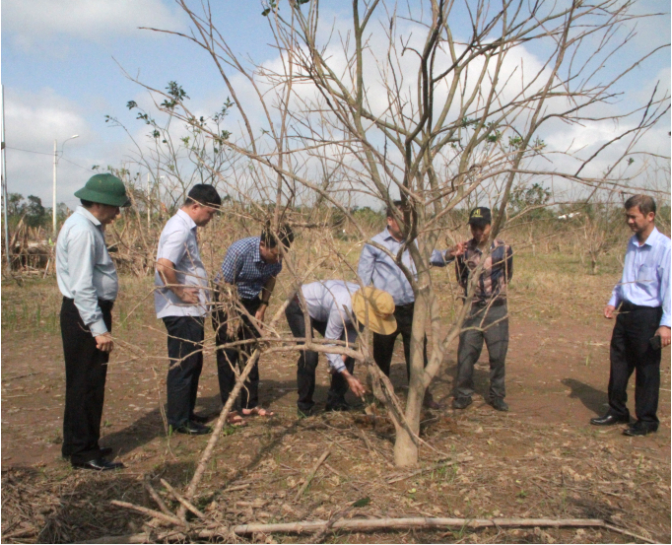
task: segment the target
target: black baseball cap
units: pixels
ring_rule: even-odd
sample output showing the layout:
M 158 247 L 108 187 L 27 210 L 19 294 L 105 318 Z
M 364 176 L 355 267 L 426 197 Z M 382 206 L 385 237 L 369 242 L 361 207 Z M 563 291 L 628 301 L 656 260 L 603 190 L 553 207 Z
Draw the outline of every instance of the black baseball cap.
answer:
M 469 215 L 469 219 L 468 223 L 471 225 L 483 226 L 486 225 L 491 224 L 492 219 L 491 210 L 486 207 L 476 207 L 471 211 Z

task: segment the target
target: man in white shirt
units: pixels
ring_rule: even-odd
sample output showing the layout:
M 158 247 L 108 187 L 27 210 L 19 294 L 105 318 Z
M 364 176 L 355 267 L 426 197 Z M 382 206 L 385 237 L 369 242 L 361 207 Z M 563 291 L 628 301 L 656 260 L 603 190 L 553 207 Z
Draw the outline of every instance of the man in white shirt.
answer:
M 325 339 L 346 341 L 348 344 L 356 342 L 359 328 L 367 325 L 372 331 L 383 334 L 389 334 L 396 330 L 397 325 L 394 316 L 394 301 L 388 293 L 369 286 L 361 290 L 358 284 L 332 280 L 302 285 L 301 290 L 309 318 L 307 325 L 298 294 L 286 309 L 286 316 L 294 338 L 306 338 L 307 331 L 317 330 Z M 346 392 L 350 389 L 360 398 L 366 391 L 359 380 L 353 376 L 354 359 L 334 353 L 326 353 L 332 377 L 326 405 L 327 411 L 337 411 L 348 410 L 349 406 L 344 397 Z M 315 372 L 318 361 L 318 352 L 303 349 L 300 354 L 297 367 L 298 407 L 300 414 L 311 415 L 314 405 L 313 396 L 315 385 Z M 354 317 L 358 323 L 352 323 Z
M 155 280 L 155 309 L 158 318 L 163 320 L 168 333 L 168 352 L 170 363 L 167 381 L 167 420 L 173 431 L 193 435 L 207 434 L 212 430 L 203 424 L 207 419 L 194 414 L 199 379 L 203 364 L 204 316 L 208 310 L 209 292 L 207 273 L 201 260 L 196 233 L 197 228 L 207 225 L 221 204 L 221 199 L 213 185 L 197 184 L 189 192 L 185 203 L 167 223 L 161 234 L 158 247 Z
M 636 195 L 627 200 L 624 205 L 627 222 L 634 234 L 628 243 L 621 282 L 614 288 L 611 299 L 604 310 L 604 317 L 611 320 L 618 308 L 618 315 L 612 337 L 610 349 L 610 376 L 608 388 L 609 410 L 604 416 L 591 419 L 591 425 L 607 426 L 631 421 L 627 405 L 627 385 L 630 375 L 636 370 L 635 407 L 637 421 L 624 430 L 624 434 L 630 436 L 641 436 L 657 431 L 659 424 L 657 415 L 660 381 L 661 349 L 670 345 L 670 272 L 671 248 L 670 239 L 659 232 L 655 227 L 656 204 L 650 196 Z
M 66 370 L 66 388 L 63 433 L 62 456 L 69 460 L 74 468 L 101 471 L 122 468 L 123 464 L 110 462 L 104 457 L 111 454 L 111 449 L 99 447 L 100 425 L 103 410 L 107 363 L 114 344 L 111 335 L 111 311 L 118 292 L 118 280 L 115 266 L 107 250 L 103 229 L 119 215 L 120 207 L 130 206 L 122 181 L 110 174 L 98 174 L 89 179 L 84 187 L 75 193 L 82 205 L 66 220 L 61 229 L 56 243 L 56 269 L 58 286 L 63 296 L 60 319 Z

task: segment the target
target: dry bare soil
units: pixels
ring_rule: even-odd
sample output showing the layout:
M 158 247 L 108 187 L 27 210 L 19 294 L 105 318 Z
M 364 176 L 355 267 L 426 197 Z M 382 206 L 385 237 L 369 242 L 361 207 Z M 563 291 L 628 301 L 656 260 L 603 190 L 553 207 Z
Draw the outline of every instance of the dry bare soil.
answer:
M 199 508 L 226 524 L 326 519 L 337 514 L 346 518 L 421 516 L 465 517 L 600 518 L 649 540 L 670 543 L 670 353 L 663 353 L 659 433 L 642 438 L 623 437 L 620 426 L 602 429 L 589 426 L 588 419 L 605 411 L 608 373 L 608 345 L 612 324 L 600 317 L 601 308 L 617 273 L 588 278 L 579 288 L 557 275 L 547 284 L 540 269 L 536 274 L 520 272 L 512 289 L 510 350 L 507 362 L 508 413 L 498 413 L 482 401 L 488 385 L 487 350 L 483 352 L 476 374 L 477 393 L 474 404 L 464 411 L 431 411 L 424 416 L 423 437 L 432 448 L 423 447 L 419 468 L 402 470 L 393 466 L 393 436 L 385 418 L 368 419 L 361 409 L 342 414 L 324 414 L 302 419 L 296 415 L 295 355 L 261 362 L 261 399 L 277 415 L 272 418 L 250 418 L 245 428 L 229 429 L 220 439 L 195 502 Z M 52 282 L 3 283 L 2 393 L 2 542 L 67 542 L 143 532 L 147 517 L 110 505 L 113 498 L 157 509 L 142 483 L 146 479 L 174 506 L 159 480 L 163 479 L 182 491 L 192 476 L 208 437 L 166 436 L 160 408 L 165 399 L 165 336 L 160 322 L 152 318 L 151 299 L 142 299 L 138 290 L 124 289 L 115 310 L 116 334 L 122 345 L 109 364 L 101 446 L 113 447 L 115 459 L 125 462 L 126 470 L 102 474 L 74 471 L 60 457 L 64 383 L 62 349 L 55 319 L 58 295 Z M 326 542 L 631 542 L 634 538 L 604 529 L 552 529 L 548 528 L 464 530 L 327 534 Z M 215 418 L 220 408 L 214 355 L 207 353 L 196 412 Z M 431 387 L 435 397 L 449 407 L 456 351 L 450 350 L 444 370 Z M 392 381 L 403 397 L 406 380 L 401 346 L 396 347 Z M 310 536 L 257 534 L 248 539 L 259 542 L 312 541 Z M 327 386 L 327 365 L 321 360 L 315 399 L 324 405 Z M 315 462 L 329 448 L 330 454 L 302 495 L 297 495 Z

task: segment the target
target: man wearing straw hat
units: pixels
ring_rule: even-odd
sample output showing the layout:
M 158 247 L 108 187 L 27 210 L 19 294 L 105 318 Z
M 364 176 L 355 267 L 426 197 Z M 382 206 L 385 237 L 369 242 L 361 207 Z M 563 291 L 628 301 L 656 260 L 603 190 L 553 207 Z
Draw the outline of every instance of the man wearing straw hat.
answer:
M 89 179 L 84 187 L 75 193 L 82 203 L 61 227 L 56 246 L 56 268 L 58 287 L 63 296 L 60 318 L 66 373 L 66 388 L 63 433 L 62 456 L 69 460 L 74 468 L 101 471 L 123 468 L 123 464 L 110 462 L 104 457 L 111 454 L 111 449 L 99 447 L 100 425 L 103 410 L 107 363 L 114 344 L 111 334 L 111 311 L 118 292 L 118 279 L 115 266 L 107 250 L 104 234 L 105 226 L 113 222 L 120 212 L 120 207 L 130 206 L 123 182 L 112 174 L 97 174 Z
M 395 331 L 397 326 L 394 316 L 394 300 L 387 292 L 371 287 L 361 289 L 358 284 L 332 280 L 304 285 L 300 288 L 303 302 L 298 294 L 287 307 L 286 316 L 294 338 L 306 338 L 307 331 L 317 330 L 326 340 L 345 341 L 349 344 L 356 342 L 359 328 L 366 325 L 376 333 L 388 335 Z M 339 411 L 348 410 L 349 406 L 344 396 L 350 388 L 356 396 L 361 397 L 366 391 L 359 380 L 353 376 L 354 359 L 337 353 L 326 353 L 332 376 L 326 407 L 327 411 Z M 298 409 L 300 414 L 311 415 L 314 407 L 313 395 L 315 387 L 315 372 L 318 361 L 318 353 L 311 350 L 302 350 L 297 365 Z M 306 323 L 303 307 L 307 310 L 310 323 Z

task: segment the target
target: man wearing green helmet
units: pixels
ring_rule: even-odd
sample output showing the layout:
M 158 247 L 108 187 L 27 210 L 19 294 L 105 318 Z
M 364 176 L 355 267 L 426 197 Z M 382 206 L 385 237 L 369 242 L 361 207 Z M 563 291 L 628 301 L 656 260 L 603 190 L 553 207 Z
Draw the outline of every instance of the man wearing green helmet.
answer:
M 130 206 L 123 182 L 112 174 L 97 174 L 90 178 L 84 187 L 75 193 L 82 203 L 61 227 L 56 246 L 56 269 L 58 286 L 63 296 L 60 318 L 66 369 L 66 386 L 62 454 L 76 468 L 101 471 L 121 468 L 124 464 L 109 462 L 105 457 L 112 449 L 101 448 L 98 443 L 103 406 L 107 363 L 114 344 L 111 335 L 111 311 L 118 292 L 118 280 L 115 266 L 107 250 L 103 230 L 120 214 L 120 207 Z

